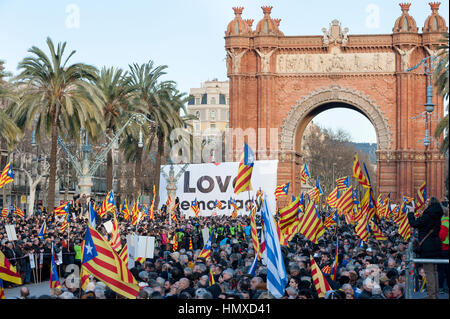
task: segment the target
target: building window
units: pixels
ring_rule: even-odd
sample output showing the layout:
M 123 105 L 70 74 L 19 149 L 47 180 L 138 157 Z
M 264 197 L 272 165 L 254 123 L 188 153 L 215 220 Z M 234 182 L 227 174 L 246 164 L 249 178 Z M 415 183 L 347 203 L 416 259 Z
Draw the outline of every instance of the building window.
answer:
M 196 99 L 193 98 L 189 99 L 188 104 L 189 105 L 194 105 L 195 104 L 195 100 Z
M 215 111 L 213 110 L 211 111 L 210 112 L 210 118 L 214 120 L 216 115 Z
M 216 103 L 215 97 L 211 97 L 210 104 L 215 105 Z
M 211 129 L 215 129 L 216 128 L 216 124 L 215 123 L 211 123 L 210 126 Z
M 196 131 L 200 131 L 200 124 L 198 123 L 195 124 L 195 129 Z
M 196 111 L 195 114 L 195 116 L 198 118 L 196 119 L 200 119 L 200 111 Z
M 195 98 L 195 104 L 198 105 L 200 104 L 200 98 Z
M 207 94 L 202 94 L 202 97 L 201 104 L 207 104 Z
M 229 105 L 229 98 L 227 98 L 227 103 L 225 104 Z
M 224 94 L 219 94 L 219 104 L 226 104 L 226 98 Z

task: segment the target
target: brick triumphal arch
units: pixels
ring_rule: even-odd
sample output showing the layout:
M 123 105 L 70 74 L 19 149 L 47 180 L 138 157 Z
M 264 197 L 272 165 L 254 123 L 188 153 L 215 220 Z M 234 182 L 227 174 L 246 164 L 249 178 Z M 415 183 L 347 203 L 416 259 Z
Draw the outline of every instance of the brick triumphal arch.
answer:
M 225 35 L 225 48 L 228 56 L 227 66 L 230 83 L 230 128 L 255 129 L 257 135 L 254 147 L 257 159 L 266 158 L 262 150 L 269 146 L 269 134 L 257 129 L 278 128 L 278 139 L 277 152 L 272 152 L 270 157 L 279 159 L 278 172 L 278 183 L 292 182 L 294 193 L 300 190 L 299 172 L 303 162 L 300 144 L 304 129 L 314 116 L 327 109 L 337 106 L 351 108 L 365 115 L 374 126 L 377 137 L 377 178 L 378 192 L 385 194 L 391 192 L 391 198 L 398 200 L 404 195 L 412 195 L 426 178 L 428 193 L 442 198 L 444 189 L 444 156 L 440 154 L 438 143 L 432 143 L 426 148 L 419 140 L 424 138 L 425 121 L 413 118 L 425 111 L 427 78 L 421 68 L 406 71 L 426 57 L 435 55 L 443 32 L 447 30 L 446 22 L 438 13 L 439 3 L 430 3 L 431 11 L 420 33 L 413 17 L 409 13 L 410 3 L 401 3 L 401 16 L 394 22 L 393 34 L 354 35 L 337 20 L 333 20 L 320 36 L 285 36 L 279 29 L 281 19 L 272 19 L 271 14 L 272 7 L 262 7 L 263 16 L 253 30 L 253 19 L 242 19 L 243 7 L 233 8 L 235 17 L 228 25 Z M 434 115 L 443 118 L 443 99 L 433 91 Z M 234 143 L 234 160 L 238 160 L 242 145 Z M 434 132 L 436 121 L 430 121 L 430 132 Z

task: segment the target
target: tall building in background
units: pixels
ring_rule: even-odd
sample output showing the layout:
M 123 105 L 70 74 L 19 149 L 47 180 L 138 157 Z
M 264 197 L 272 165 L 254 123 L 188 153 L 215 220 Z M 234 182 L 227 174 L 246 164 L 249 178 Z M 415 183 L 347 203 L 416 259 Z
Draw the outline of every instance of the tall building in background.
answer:
M 214 80 L 202 82 L 200 88 L 190 88 L 190 95 L 194 97 L 188 101 L 187 113 L 196 116 L 198 120 L 191 121 L 193 133 L 202 135 L 206 138 L 223 134 L 229 125 L 229 81 L 219 81 L 216 79 L 212 79 Z

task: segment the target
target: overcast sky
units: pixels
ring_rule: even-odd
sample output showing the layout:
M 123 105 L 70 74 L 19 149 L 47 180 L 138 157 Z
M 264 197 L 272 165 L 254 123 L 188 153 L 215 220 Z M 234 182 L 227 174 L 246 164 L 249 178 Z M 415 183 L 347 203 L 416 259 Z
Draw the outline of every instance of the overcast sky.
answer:
M 68 50 L 77 50 L 71 62 L 82 62 L 98 66 L 115 66 L 127 69 L 130 63 L 143 63 L 151 59 L 158 65 L 168 65 L 168 75 L 164 78 L 176 81 L 180 90 L 187 93 L 191 87 L 199 87 L 201 82 L 215 78 L 227 81 L 225 64 L 224 33 L 227 25 L 234 17 L 232 6 L 244 6 L 243 18 L 255 20 L 254 27 L 263 16 L 261 5 L 270 5 L 274 7 L 271 16 L 282 19 L 280 29 L 286 35 L 322 35 L 321 29 L 328 26 L 333 19 L 338 19 L 344 27 L 349 27 L 349 34 L 378 34 L 391 33 L 395 20 L 401 13 L 399 3 L 405 1 L 377 0 L 323 0 L 319 1 L 291 0 L 262 1 L 258 0 L 169 0 L 160 1 L 150 0 L 109 1 L 101 0 L 94 1 L 0 0 L 0 59 L 5 60 L 7 70 L 15 74 L 18 62 L 27 55 L 27 50 L 34 45 L 47 51 L 45 40 L 48 35 L 55 42 L 66 41 Z M 313 121 L 322 126 L 345 129 L 351 134 L 353 141 L 376 143 L 375 129 L 364 116 L 354 111 L 342 109 L 334 109 L 319 114 Z M 410 13 L 415 19 L 420 32 L 426 18 L 431 12 L 427 0 L 415 0 L 411 6 Z M 441 1 L 440 14 L 448 21 L 448 1 Z

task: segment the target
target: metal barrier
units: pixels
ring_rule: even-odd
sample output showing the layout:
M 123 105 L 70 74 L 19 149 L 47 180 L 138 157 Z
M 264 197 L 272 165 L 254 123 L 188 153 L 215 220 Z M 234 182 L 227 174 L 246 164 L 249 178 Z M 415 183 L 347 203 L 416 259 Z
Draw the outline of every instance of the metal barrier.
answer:
M 411 275 L 413 268 L 413 263 L 418 263 L 423 264 L 427 263 L 438 264 L 448 264 L 450 260 L 446 259 L 432 259 L 418 258 L 414 258 L 414 253 L 412 247 L 412 242 L 410 242 L 408 246 L 407 255 L 407 266 L 408 264 L 406 275 L 405 300 L 406 299 L 412 299 L 412 298 L 414 283 L 413 281 L 415 276 Z

